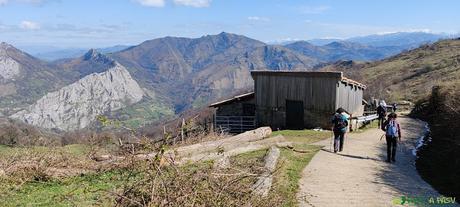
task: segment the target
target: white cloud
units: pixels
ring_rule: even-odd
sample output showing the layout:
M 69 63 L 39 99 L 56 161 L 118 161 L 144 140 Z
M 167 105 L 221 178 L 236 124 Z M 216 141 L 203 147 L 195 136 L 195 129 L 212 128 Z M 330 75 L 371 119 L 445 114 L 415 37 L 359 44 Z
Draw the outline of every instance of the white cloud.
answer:
M 285 38 L 282 38 L 274 40 L 266 41 L 266 43 L 273 44 L 284 44 L 291 43 L 293 42 L 303 40 L 300 38 L 294 38 L 289 37 Z
M 0 0 L 0 6 L 6 5 L 8 2 L 8 0 Z
M 266 17 L 252 16 L 248 17 L 248 20 L 255 21 L 263 21 L 267 22 L 271 20 L 270 19 Z
M 211 3 L 212 0 L 174 0 L 174 3 L 177 5 L 188 6 L 200 8 L 203 7 L 209 7 Z
M 36 23 L 37 22 L 27 21 L 22 21 L 19 26 L 20 28 L 30 30 L 37 30 L 41 28 L 40 24 Z
M 428 29 L 414 29 L 408 28 L 410 29 L 402 29 L 390 31 L 377 32 L 376 34 L 379 35 L 393 34 L 396 33 L 405 32 L 409 33 L 416 32 L 431 33 L 435 33 L 432 30 Z
M 137 0 L 135 1 L 144 6 L 153 7 L 163 7 L 165 4 L 165 0 Z
M 305 6 L 300 8 L 302 13 L 309 14 L 319 14 L 323 13 L 331 8 L 329 7 L 331 6 L 327 6 L 323 5 L 321 6 Z

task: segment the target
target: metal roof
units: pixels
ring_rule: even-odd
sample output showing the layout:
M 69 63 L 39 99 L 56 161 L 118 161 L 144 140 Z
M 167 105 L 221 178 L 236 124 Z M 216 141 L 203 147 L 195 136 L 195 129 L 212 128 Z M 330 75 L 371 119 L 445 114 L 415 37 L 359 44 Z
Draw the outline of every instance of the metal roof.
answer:
M 217 107 L 221 105 L 228 104 L 233 102 L 242 100 L 243 99 L 254 97 L 254 92 L 251 92 L 247 93 L 235 96 L 231 98 L 227 99 L 214 103 L 208 106 L 210 107 Z
M 251 75 L 253 76 L 262 75 L 270 75 L 289 76 L 299 76 L 318 77 L 333 77 L 340 78 L 344 75 L 343 74 L 342 72 L 328 72 L 308 71 L 289 71 L 281 70 L 277 71 L 269 70 L 260 70 L 256 71 L 251 71 Z
M 367 86 L 361 83 L 351 79 L 344 77 L 343 76 L 341 81 L 348 84 L 353 85 L 354 85 L 363 89 L 366 89 L 367 87 Z
M 264 75 L 285 76 L 292 76 L 297 77 L 301 76 L 308 77 L 327 77 L 336 78 L 345 83 L 352 85 L 354 85 L 360 88 L 365 89 L 367 88 L 367 86 L 357 81 L 347 78 L 343 76 L 343 72 L 335 71 L 326 72 L 318 71 L 282 71 L 264 70 L 260 70 L 258 71 L 251 71 L 251 73 L 252 77 L 260 75 Z

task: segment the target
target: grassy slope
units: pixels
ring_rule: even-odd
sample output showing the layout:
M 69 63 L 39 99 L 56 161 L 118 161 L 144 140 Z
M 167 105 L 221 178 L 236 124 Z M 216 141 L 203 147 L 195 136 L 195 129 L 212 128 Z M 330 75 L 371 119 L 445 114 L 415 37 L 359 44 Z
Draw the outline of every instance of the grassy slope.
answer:
M 175 116 L 174 108 L 173 107 L 155 100 L 147 99 L 140 102 L 122 109 L 116 111 L 111 113 L 110 117 L 121 121 L 125 126 L 136 129 L 140 127 L 145 124 L 147 124 L 165 119 L 170 118 Z
M 101 193 L 94 190 L 98 189 L 102 189 L 106 190 L 118 183 L 110 178 L 111 174 L 104 174 L 98 175 L 88 175 L 80 177 L 74 177 L 62 179 L 54 179 L 47 181 L 33 181 L 22 183 L 21 178 L 12 178 L 0 176 L 0 206 L 71 206 L 75 203 L 86 205 L 90 205 L 94 201 L 92 197 L 100 197 L 105 196 Z M 90 162 L 87 157 L 90 147 L 85 145 L 69 145 L 62 147 L 11 147 L 0 145 L 0 160 L 5 161 L 13 159 L 33 159 L 37 157 L 42 157 L 42 162 L 52 162 L 56 159 L 59 159 L 59 162 L 79 165 L 83 163 Z M 48 158 L 51 156 L 57 156 L 54 158 Z
M 384 60 L 371 63 L 359 63 L 350 67 L 339 65 L 328 66 L 322 69 L 330 71 L 335 70 L 344 71 L 345 75 L 358 80 L 368 85 L 368 89 L 365 93 L 371 96 L 383 98 L 390 100 L 403 100 L 416 101 L 421 98 L 427 97 L 433 85 L 453 84 L 458 83 L 460 76 L 460 40 L 444 40 L 433 44 L 424 46 L 395 56 Z
M 5 159 L 13 154 L 18 153 L 23 153 L 25 149 L 26 150 L 38 153 L 46 153 L 50 151 L 49 147 L 36 146 L 32 147 L 11 147 L 3 145 L 0 145 L 0 159 Z M 68 145 L 61 147 L 55 147 L 54 149 L 60 152 L 75 156 L 85 156 L 89 151 L 89 147 L 85 145 L 75 144 L 71 144 L 73 145 Z
M 5 179 L 0 179 L 0 192 L 1 190 L 0 199 L 3 206 L 90 206 L 97 205 L 108 206 L 113 202 L 113 197 L 106 192 L 118 188 L 116 187 L 121 185 L 123 178 L 119 176 L 120 174 L 109 172 L 100 174 L 87 175 L 80 177 L 73 177 L 60 180 L 53 180 L 45 182 L 30 182 L 20 185 Z
M 123 172 L 109 171 L 110 172 L 99 173 L 61 179 L 54 179 L 44 182 L 39 182 L 33 181 L 20 184 L 12 180 L 0 177 L 0 196 L 1 206 L 25 206 L 29 205 L 38 206 L 111 206 L 114 196 L 107 192 L 115 190 L 125 182 Z M 296 204 L 295 196 L 302 169 L 306 166 L 313 156 L 319 151 L 320 147 L 308 145 L 311 143 L 329 137 L 329 132 L 303 131 L 284 131 L 276 132 L 275 134 L 284 134 L 290 140 L 294 142 L 297 149 L 307 150 L 307 153 L 299 153 L 286 149 L 281 149 L 281 154 L 279 168 L 275 175 L 274 191 L 271 192 L 267 205 L 271 202 L 278 202 L 282 205 L 287 206 L 292 206 Z M 233 157 L 232 160 L 233 165 L 240 168 L 253 168 L 258 166 L 263 159 L 266 150 L 261 150 Z M 87 148 L 80 145 L 72 145 L 65 148 L 70 154 L 83 156 L 86 152 Z M 13 151 L 25 150 L 0 146 L 0 156 L 9 154 Z M 33 150 L 46 151 L 46 148 L 39 147 Z
M 32 181 L 24 183 L 19 183 L 14 180 L 0 177 L 0 206 L 110 206 L 114 204 L 114 195 L 108 192 L 114 192 L 127 182 L 125 172 L 117 170 L 60 179 L 54 179 L 44 182 Z M 257 205 L 268 206 L 272 205 L 279 206 L 297 206 L 296 194 L 299 187 L 299 181 L 302 171 L 321 147 L 309 144 L 331 137 L 330 131 L 296 130 L 275 131 L 271 136 L 281 135 L 285 136 L 287 140 L 292 141 L 295 148 L 302 151 L 306 151 L 306 153 L 295 152 L 286 148 L 282 148 L 277 170 L 274 175 L 274 186 L 268 198 Z M 257 172 L 263 165 L 263 159 L 267 150 L 259 150 L 232 157 L 231 159 L 232 167 L 242 169 L 248 172 Z M 0 145 L 0 158 L 7 156 L 13 153 L 19 153 L 23 150 L 31 150 L 45 154 L 48 149 L 46 147 L 22 148 L 12 148 Z M 83 145 L 71 145 L 55 149 L 69 154 L 73 156 L 86 156 L 88 152 L 89 148 Z M 206 171 L 212 163 L 208 163 L 201 165 L 195 165 L 186 168 L 189 170 Z M 251 186 L 255 178 L 243 180 L 242 186 Z M 138 175 L 137 178 L 142 179 L 143 175 Z

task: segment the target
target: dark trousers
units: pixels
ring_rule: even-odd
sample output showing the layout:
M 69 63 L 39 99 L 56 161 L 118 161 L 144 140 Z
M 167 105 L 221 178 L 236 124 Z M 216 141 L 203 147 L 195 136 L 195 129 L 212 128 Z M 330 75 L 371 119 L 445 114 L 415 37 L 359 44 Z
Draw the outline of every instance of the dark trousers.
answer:
M 395 161 L 396 150 L 397 146 L 397 137 L 391 136 L 386 136 L 387 148 L 387 160 L 390 161 Z
M 334 152 L 341 151 L 343 150 L 344 140 L 345 132 L 338 131 L 334 131 Z
M 379 116 L 378 121 L 378 129 L 379 127 L 379 130 L 385 121 L 385 116 Z

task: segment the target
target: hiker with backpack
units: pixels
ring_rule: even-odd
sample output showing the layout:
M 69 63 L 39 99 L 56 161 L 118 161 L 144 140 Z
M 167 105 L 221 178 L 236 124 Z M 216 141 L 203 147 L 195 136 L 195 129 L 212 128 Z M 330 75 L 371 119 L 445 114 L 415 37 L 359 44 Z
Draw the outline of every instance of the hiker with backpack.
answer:
M 387 110 L 383 103 L 379 103 L 381 104 L 377 107 L 378 123 L 378 127 L 380 128 L 382 127 L 385 120 L 385 117 L 387 113 Z
M 388 115 L 388 120 L 384 122 L 381 129 L 386 132 L 385 133 L 387 146 L 387 162 L 396 162 L 395 158 L 398 139 L 401 141 L 401 132 L 400 125 L 397 121 L 396 119 L 397 117 L 396 113 L 392 113 Z
M 332 118 L 332 122 L 333 126 L 332 128 L 334 135 L 334 153 L 337 153 L 337 151 L 341 152 L 343 150 L 344 140 L 345 135 L 347 131 L 348 123 L 348 117 L 343 114 L 347 112 L 342 108 L 337 108 L 336 112 Z

